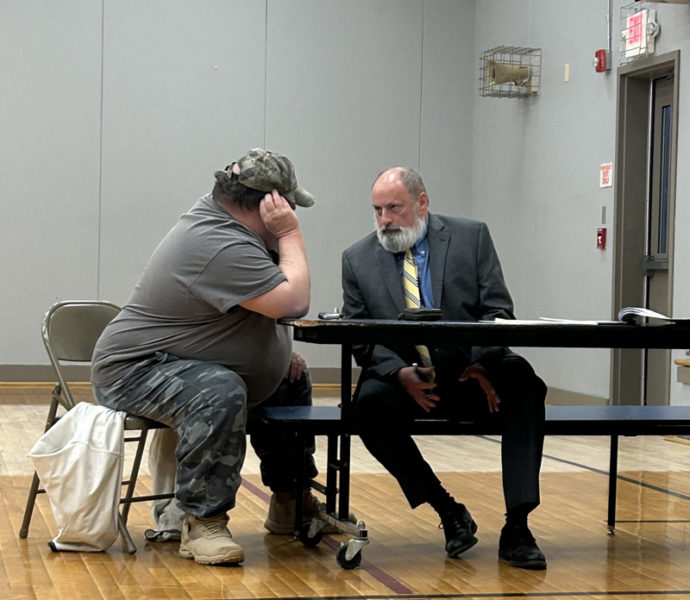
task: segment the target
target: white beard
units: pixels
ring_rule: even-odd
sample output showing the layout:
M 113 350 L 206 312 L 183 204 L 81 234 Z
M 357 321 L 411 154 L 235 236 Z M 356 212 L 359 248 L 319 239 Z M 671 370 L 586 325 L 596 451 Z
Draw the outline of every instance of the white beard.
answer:
M 424 230 L 425 221 L 417 215 L 413 224 L 411 227 L 401 227 L 389 226 L 379 227 L 375 220 L 375 226 L 378 239 L 384 249 L 390 252 L 395 253 L 403 252 L 412 247 L 421 236 Z

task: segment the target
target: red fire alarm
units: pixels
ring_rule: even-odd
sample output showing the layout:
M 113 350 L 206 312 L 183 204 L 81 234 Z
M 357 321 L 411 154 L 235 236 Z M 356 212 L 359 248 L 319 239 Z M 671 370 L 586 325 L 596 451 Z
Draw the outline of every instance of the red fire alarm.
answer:
M 605 249 L 606 247 L 606 232 L 607 232 L 606 228 L 598 228 L 597 231 L 597 249 Z
M 600 49 L 595 52 L 594 64 L 596 72 L 603 72 L 607 71 L 610 67 L 607 55 L 609 53 L 604 49 Z

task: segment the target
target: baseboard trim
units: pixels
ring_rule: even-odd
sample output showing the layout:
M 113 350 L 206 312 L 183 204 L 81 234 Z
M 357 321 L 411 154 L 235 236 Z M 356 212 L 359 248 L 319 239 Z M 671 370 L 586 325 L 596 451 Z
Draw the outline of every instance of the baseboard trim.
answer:
M 556 388 L 548 388 L 546 400 L 546 404 L 556 406 L 574 406 L 587 405 L 592 406 L 609 404 L 609 399 L 570 391 Z
M 55 379 L 54 369 L 49 365 L 0 365 L 0 383 L 17 383 L 22 384 L 26 382 L 39 383 L 43 382 L 52 383 Z M 330 368 L 317 367 L 309 369 L 313 384 L 339 385 L 340 381 L 340 368 Z M 63 369 L 63 374 L 69 381 L 84 382 L 90 380 L 90 366 L 78 365 L 66 365 Z M 359 376 L 360 369 L 354 367 L 352 377 L 355 382 Z
M 51 399 L 51 393 L 56 382 L 0 382 L 0 405 L 26 404 L 31 405 L 47 405 Z M 314 383 L 312 387 L 314 398 L 340 398 L 340 383 Z M 91 388 L 91 383 L 87 381 L 69 381 L 70 388 L 75 394 L 89 392 Z
M 50 393 L 55 383 L 54 381 L 0 381 L 0 404 L 47 404 L 50 399 Z M 547 394 L 546 403 L 553 406 L 592 405 L 608 405 L 608 399 L 550 387 Z M 338 398 L 340 394 L 339 369 L 330 369 L 328 371 L 337 373 L 337 381 L 313 381 L 313 391 L 315 397 L 323 397 Z M 90 390 L 91 386 L 89 380 L 78 380 L 70 381 L 71 388 L 76 392 Z

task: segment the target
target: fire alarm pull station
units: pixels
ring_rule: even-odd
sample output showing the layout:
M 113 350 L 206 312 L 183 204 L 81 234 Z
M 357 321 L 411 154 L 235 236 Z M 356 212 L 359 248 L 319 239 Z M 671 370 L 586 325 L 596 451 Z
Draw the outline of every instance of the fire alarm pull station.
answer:
M 606 232 L 607 232 L 606 228 L 598 228 L 597 231 L 597 249 L 605 249 L 606 247 Z

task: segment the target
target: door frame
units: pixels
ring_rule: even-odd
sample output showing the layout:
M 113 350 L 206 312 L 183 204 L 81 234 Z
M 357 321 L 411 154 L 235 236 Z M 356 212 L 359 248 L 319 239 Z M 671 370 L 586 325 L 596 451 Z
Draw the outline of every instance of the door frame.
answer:
M 673 110 L 671 118 L 671 145 L 669 199 L 669 249 L 674 249 L 677 145 L 679 102 L 680 50 L 668 53 L 637 60 L 618 69 L 615 175 L 614 186 L 614 238 L 613 253 L 612 318 L 616 320 L 619 309 L 626 306 L 645 306 L 645 285 L 642 269 L 642 257 L 647 247 L 647 207 L 649 188 L 648 183 L 651 79 L 673 74 Z M 644 367 L 643 352 L 632 349 L 613 349 L 611 356 L 610 404 L 641 404 L 644 379 Z M 673 251 L 669 259 L 668 297 L 672 307 L 673 277 Z

